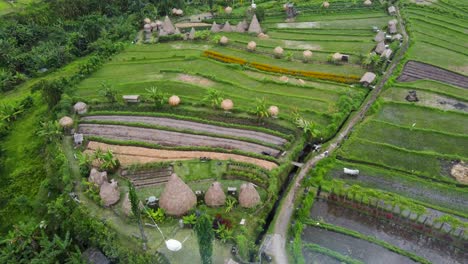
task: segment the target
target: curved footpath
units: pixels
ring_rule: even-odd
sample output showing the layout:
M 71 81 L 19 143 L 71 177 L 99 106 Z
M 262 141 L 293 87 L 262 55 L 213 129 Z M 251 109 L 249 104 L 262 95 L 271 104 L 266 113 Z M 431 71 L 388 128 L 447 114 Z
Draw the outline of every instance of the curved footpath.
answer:
M 265 248 L 265 252 L 274 258 L 275 263 L 284 264 L 289 263 L 288 256 L 285 245 L 289 224 L 294 210 L 294 202 L 302 180 L 316 164 L 326 156 L 321 154 L 308 160 L 303 166 L 300 172 L 297 174 L 292 182 L 293 186 L 289 190 L 286 196 L 284 196 L 274 227 L 274 233 L 270 239 L 265 239 L 261 248 Z M 349 134 L 355 125 L 362 120 L 364 116 L 371 106 L 375 101 L 380 93 L 384 85 L 393 73 L 406 51 L 408 47 L 409 39 L 399 12 L 397 7 L 397 17 L 399 26 L 403 36 L 403 43 L 397 58 L 392 61 L 388 69 L 374 90 L 372 90 L 369 97 L 352 118 L 330 142 L 331 143 L 325 151 L 332 153 Z

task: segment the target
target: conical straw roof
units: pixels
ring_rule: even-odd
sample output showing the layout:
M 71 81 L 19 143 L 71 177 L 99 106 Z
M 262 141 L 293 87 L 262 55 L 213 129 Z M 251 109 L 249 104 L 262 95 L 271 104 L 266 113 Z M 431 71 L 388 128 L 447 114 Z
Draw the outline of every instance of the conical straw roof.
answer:
M 92 168 L 90 172 L 90 174 L 88 178 L 88 182 L 94 183 L 95 185 L 100 186 L 105 182 L 107 182 L 108 178 L 107 177 L 107 173 L 106 171 L 102 172 L 99 172 L 96 168 Z
M 219 25 L 216 24 L 216 22 L 213 22 L 213 23 L 210 30 L 212 33 L 217 33 L 221 30 L 220 29 Z
M 220 206 L 224 205 L 226 200 L 226 196 L 224 192 L 220 183 L 218 182 L 213 182 L 209 189 L 207 191 L 205 195 L 205 203 L 209 206 L 213 207 Z
M 227 20 L 223 27 L 221 31 L 226 32 L 232 32 L 232 27 L 228 21 Z
M 168 16 L 166 16 L 163 23 L 163 27 L 164 31 L 165 31 L 170 34 L 173 34 L 175 32 L 175 28 L 170 19 Z
M 188 37 L 189 40 L 194 40 L 195 38 L 195 31 L 194 27 L 192 27 Z
M 118 202 L 120 198 L 120 194 L 118 186 L 116 181 L 112 180 L 111 184 L 106 181 L 101 185 L 100 190 L 100 197 L 102 202 L 105 207 L 113 205 Z
M 63 116 L 65 117 L 62 117 L 59 121 L 60 126 L 64 128 L 68 128 L 73 126 L 73 119 L 67 116 Z
M 239 201 L 240 206 L 244 207 L 245 208 L 252 208 L 259 204 L 261 202 L 259 194 L 252 183 L 245 183 L 247 184 L 242 184 L 240 188 Z
M 177 216 L 181 216 L 185 214 L 190 210 L 196 205 L 197 199 L 195 195 L 188 185 L 185 184 L 176 174 L 172 174 L 164 189 L 159 201 L 160 208 L 163 208 L 168 215 Z
M 250 33 L 253 33 L 258 34 L 262 32 L 262 30 L 257 18 L 255 14 L 254 15 L 252 18 L 252 20 L 248 29 L 249 34 Z
M 236 32 L 240 33 L 244 33 L 245 31 L 245 30 L 244 26 L 242 22 L 239 22 L 236 27 Z
M 126 216 L 130 216 L 132 212 L 132 208 L 131 203 L 129 198 L 129 194 L 128 191 L 125 195 L 124 199 L 122 203 L 122 211 Z

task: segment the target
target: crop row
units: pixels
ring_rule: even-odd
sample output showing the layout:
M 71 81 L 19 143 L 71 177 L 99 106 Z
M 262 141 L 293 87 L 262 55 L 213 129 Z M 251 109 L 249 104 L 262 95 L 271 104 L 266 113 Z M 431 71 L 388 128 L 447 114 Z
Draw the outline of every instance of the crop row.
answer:
M 287 74 L 291 75 L 308 77 L 320 79 L 333 81 L 341 83 L 355 83 L 359 81 L 359 77 L 352 75 L 340 75 L 318 72 L 314 72 L 299 70 L 292 70 L 284 68 L 276 67 L 271 65 L 253 62 L 250 62 L 249 65 L 257 69 L 268 72 Z M 206 51 L 202 54 L 205 56 L 216 60 L 228 63 L 233 63 L 243 65 L 247 64 L 247 61 L 239 58 L 224 55 L 216 52 L 210 51 Z

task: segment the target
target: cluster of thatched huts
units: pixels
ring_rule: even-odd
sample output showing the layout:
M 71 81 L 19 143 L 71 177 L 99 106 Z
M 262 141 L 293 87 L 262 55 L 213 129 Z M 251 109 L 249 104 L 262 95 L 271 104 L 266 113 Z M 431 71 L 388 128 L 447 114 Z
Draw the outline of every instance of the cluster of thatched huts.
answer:
M 99 194 L 103 206 L 107 207 L 115 204 L 119 201 L 120 197 L 120 193 L 117 181 L 113 179 L 109 182 L 107 176 L 107 172 L 101 172 L 94 168 L 92 168 L 87 181 L 93 184 L 99 188 Z
M 389 59 L 390 59 L 393 52 L 386 43 L 394 41 L 402 41 L 402 35 L 398 34 L 397 25 L 398 21 L 395 19 L 393 19 L 389 21 L 388 20 L 387 31 L 378 31 L 374 39 L 375 42 L 377 42 L 374 52 L 384 58 Z
M 190 187 L 181 180 L 176 174 L 172 174 L 164 189 L 164 190 L 159 199 L 159 206 L 165 210 L 166 214 L 173 216 L 180 216 L 184 215 L 194 208 L 197 203 L 197 197 Z M 260 196 L 254 185 L 251 183 L 246 183 L 241 186 L 238 199 L 240 207 L 248 208 L 252 208 L 258 205 L 261 201 Z M 226 195 L 220 182 L 213 182 L 204 195 L 204 200 L 205 204 L 211 207 L 217 207 L 225 205 L 226 201 Z
M 230 25 L 230 24 L 227 20 L 223 25 L 219 25 L 214 22 L 213 23 L 210 30 L 212 33 L 227 32 L 250 33 L 254 34 L 258 34 L 262 33 L 262 29 L 256 15 L 253 15 L 253 16 L 251 21 L 249 25 L 246 20 L 244 20 L 240 22 L 235 26 Z

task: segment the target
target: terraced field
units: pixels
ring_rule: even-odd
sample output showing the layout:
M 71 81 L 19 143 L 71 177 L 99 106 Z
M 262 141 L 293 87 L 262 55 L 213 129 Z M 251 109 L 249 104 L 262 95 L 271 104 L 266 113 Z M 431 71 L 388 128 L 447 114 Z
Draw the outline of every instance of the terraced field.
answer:
M 404 82 L 409 82 L 422 79 L 429 79 L 461 87 L 468 88 L 468 77 L 466 76 L 449 71 L 427 64 L 414 61 L 408 61 L 404 67 L 402 75 L 401 74 L 397 81 Z

